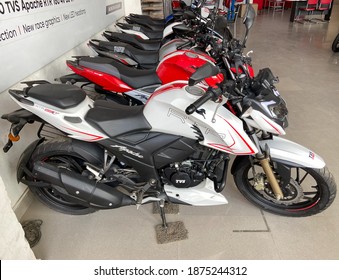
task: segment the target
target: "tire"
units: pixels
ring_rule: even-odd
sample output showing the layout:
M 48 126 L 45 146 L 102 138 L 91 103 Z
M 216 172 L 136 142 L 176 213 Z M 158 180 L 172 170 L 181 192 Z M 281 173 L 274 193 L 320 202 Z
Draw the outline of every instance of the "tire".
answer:
M 47 141 L 39 145 L 33 153 L 28 164 L 28 169 L 32 170 L 34 162 L 39 161 L 43 161 L 62 168 L 66 168 L 75 172 L 80 173 L 85 170 L 84 165 L 85 160 L 80 155 L 69 151 L 72 151 L 71 143 L 70 139 L 64 138 L 60 138 Z M 54 210 L 65 214 L 76 215 L 83 215 L 95 212 L 96 210 L 85 205 L 82 205 L 62 194 L 53 186 L 47 187 L 36 187 L 28 183 L 28 187 L 37 198 L 45 205 Z M 25 177 L 27 181 L 32 181 L 32 178 Z
M 291 169 L 291 178 L 286 188 L 282 190 L 284 194 L 284 198 L 279 201 L 276 200 L 267 181 L 263 171 L 259 163 L 254 163 L 256 174 L 260 174 L 264 180 L 264 189 L 258 190 L 254 187 L 254 179 L 251 162 L 247 156 L 238 164 L 237 169 L 234 173 L 234 179 L 237 187 L 242 194 L 252 203 L 266 211 L 283 216 L 298 217 L 302 217 L 314 215 L 323 211 L 331 205 L 336 195 L 336 184 L 333 177 L 327 168 L 320 169 L 316 169 L 286 166 Z M 278 179 L 280 174 L 275 173 Z
M 332 44 L 332 51 L 335 52 L 339 52 L 339 34 L 338 34 Z

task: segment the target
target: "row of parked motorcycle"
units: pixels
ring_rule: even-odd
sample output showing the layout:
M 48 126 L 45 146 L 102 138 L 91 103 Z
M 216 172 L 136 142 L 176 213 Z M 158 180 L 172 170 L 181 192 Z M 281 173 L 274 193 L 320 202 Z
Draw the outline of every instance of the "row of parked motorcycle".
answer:
M 29 145 L 19 160 L 17 175 L 18 180 L 28 185 L 31 191 L 46 205 L 57 211 L 69 214 L 86 214 L 102 209 L 111 209 L 129 205 L 139 206 L 154 202 L 159 204 L 163 225 L 166 226 L 164 203 L 173 203 L 198 206 L 226 205 L 227 188 L 233 187 L 228 179 L 229 163 L 236 187 L 250 202 L 267 211 L 280 215 L 298 217 L 313 215 L 321 212 L 331 205 L 336 195 L 336 183 L 321 157 L 307 148 L 281 137 L 286 134 L 288 109 L 276 86 L 278 81 L 269 68 L 260 69 L 255 76 L 250 57 L 244 54 L 248 37 L 255 18 L 255 11 L 249 3 L 243 21 L 246 31 L 242 39 L 234 38 L 228 27 L 225 15 L 220 15 L 218 9 L 207 10 L 201 1 L 194 1 L 191 6 L 183 6 L 175 11 L 172 19 L 160 20 L 143 15 L 132 14 L 125 18 L 125 23 L 116 23 L 119 32 L 104 31 L 105 40 L 90 40 L 88 45 L 97 52 L 97 57 L 81 56 L 68 60 L 67 64 L 75 73 L 58 78 L 63 84 L 54 84 L 43 81 L 26 82 L 27 87 L 22 90 L 9 89 L 10 96 L 22 108 L 1 117 L 11 123 L 9 138 L 4 150 L 8 151 L 19 138 L 19 133 L 26 125 L 37 121 L 43 127 L 48 124 L 57 130 L 62 136 L 50 139 L 41 137 Z M 92 98 L 80 87 L 92 83 L 99 94 Z

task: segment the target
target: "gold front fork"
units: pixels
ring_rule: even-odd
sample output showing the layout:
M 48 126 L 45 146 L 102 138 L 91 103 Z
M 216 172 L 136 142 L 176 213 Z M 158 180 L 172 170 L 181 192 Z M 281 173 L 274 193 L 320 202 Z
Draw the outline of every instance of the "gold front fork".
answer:
M 273 191 L 275 195 L 277 200 L 279 200 L 283 198 L 284 196 L 281 189 L 273 172 L 270 163 L 269 159 L 266 155 L 264 158 L 260 159 L 259 160 L 260 163 L 265 173 Z

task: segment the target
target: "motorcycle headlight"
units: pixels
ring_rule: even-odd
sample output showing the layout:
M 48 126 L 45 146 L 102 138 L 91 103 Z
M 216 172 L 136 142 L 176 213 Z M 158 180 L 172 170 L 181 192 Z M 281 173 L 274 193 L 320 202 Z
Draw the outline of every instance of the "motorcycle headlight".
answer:
M 273 106 L 268 106 L 269 109 L 272 114 L 272 116 L 280 120 L 282 120 L 287 116 L 288 112 L 285 102 L 282 100 L 280 103 L 272 105 Z
M 278 124 L 285 129 L 288 125 L 287 117 L 288 113 L 288 110 L 285 102 L 276 89 L 263 89 L 260 94 L 253 98 L 248 98 L 250 101 L 251 107 L 259 111 L 267 117 Z
M 288 125 L 287 117 L 288 113 L 288 109 L 287 109 L 285 101 L 282 98 L 279 103 L 276 103 L 272 105 L 268 106 L 268 108 L 270 111 L 271 115 L 271 119 L 272 119 L 284 128 L 286 128 Z

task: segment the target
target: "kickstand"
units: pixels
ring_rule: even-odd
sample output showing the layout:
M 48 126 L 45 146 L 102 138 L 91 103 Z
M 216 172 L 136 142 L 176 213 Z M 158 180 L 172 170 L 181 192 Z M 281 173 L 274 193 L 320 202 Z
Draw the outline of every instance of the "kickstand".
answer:
M 168 226 L 166 220 L 165 212 L 164 208 L 165 204 L 164 200 L 159 201 L 158 203 L 160 210 L 160 215 L 162 220 L 162 224 L 163 228 L 167 229 Z

